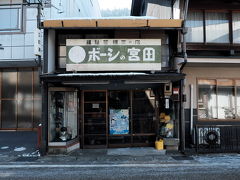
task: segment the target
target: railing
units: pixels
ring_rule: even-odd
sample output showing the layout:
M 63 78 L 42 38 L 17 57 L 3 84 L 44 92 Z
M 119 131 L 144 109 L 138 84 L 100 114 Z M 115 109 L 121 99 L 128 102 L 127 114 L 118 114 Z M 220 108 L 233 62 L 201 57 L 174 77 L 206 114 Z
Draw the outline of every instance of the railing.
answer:
M 196 141 L 197 152 L 202 153 L 215 153 L 217 152 L 222 153 L 229 152 L 227 153 L 236 152 L 240 152 L 240 125 L 234 125 L 230 126 L 224 125 L 197 125 L 195 130 L 196 136 L 195 143 Z

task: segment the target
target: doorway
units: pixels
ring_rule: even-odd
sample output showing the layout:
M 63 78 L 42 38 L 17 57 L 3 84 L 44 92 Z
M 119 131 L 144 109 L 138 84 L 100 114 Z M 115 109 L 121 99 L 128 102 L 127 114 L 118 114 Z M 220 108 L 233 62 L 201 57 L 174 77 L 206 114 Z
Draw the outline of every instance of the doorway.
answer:
M 107 146 L 107 131 L 108 133 L 107 124 L 107 91 L 83 91 L 83 148 L 106 148 Z
M 156 100 L 155 95 L 151 89 L 145 90 L 95 90 L 97 91 L 89 90 L 82 91 L 82 121 L 81 125 L 82 133 L 82 148 L 97 148 L 120 147 L 153 146 L 156 138 L 156 131 L 158 119 L 157 117 L 158 111 L 156 106 L 155 108 Z

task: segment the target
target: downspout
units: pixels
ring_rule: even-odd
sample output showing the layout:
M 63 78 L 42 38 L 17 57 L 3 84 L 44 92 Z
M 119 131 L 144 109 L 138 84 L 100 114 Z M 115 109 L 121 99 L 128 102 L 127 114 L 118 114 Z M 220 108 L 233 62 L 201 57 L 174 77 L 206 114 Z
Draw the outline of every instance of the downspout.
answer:
M 185 0 L 185 3 L 183 9 L 183 28 L 181 32 L 183 38 L 182 49 L 184 60 L 184 61 L 180 69 L 180 71 L 181 73 L 183 69 L 187 62 L 187 58 L 186 43 L 186 36 L 185 38 L 187 31 L 186 25 L 185 21 L 186 22 L 188 7 L 189 0 Z M 181 100 L 180 104 L 181 120 L 181 133 L 180 142 L 181 152 L 184 153 L 185 151 L 185 117 L 183 101 L 183 96 L 184 80 L 181 80 L 180 84 L 181 90 Z
M 189 0 L 185 0 L 184 8 L 183 19 L 183 28 L 181 32 L 183 39 L 183 43 L 182 45 L 183 49 L 183 53 L 184 61 L 180 69 L 180 72 L 182 72 L 182 71 L 185 66 L 187 62 L 187 57 L 186 42 L 186 36 L 187 32 L 186 21 L 188 12 L 188 8 Z
M 193 84 L 190 84 L 190 134 L 192 138 L 193 143 L 195 144 L 194 139 L 195 141 L 194 135 L 194 131 L 193 126 L 194 128 L 193 123 Z

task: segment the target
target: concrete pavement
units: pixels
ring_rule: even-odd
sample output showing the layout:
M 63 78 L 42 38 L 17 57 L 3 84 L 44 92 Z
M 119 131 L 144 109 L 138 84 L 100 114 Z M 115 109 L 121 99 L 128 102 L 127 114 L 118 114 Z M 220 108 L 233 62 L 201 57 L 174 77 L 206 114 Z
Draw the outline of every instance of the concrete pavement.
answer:
M 87 150 L 79 150 L 67 155 L 50 155 L 39 157 L 38 154 L 30 156 L 24 156 L 14 155 L 8 156 L 4 155 L 0 155 L 0 179 L 25 179 L 44 179 L 46 180 L 51 179 L 55 180 L 70 179 L 81 179 L 85 180 L 96 179 L 100 180 L 104 179 L 115 180 L 130 179 L 135 180 L 141 180 L 145 179 L 149 180 L 164 179 L 197 179 L 195 180 L 210 179 L 217 180 L 226 179 L 237 180 L 240 176 L 240 154 L 207 154 L 186 156 L 179 153 L 165 153 L 165 151 L 157 151 L 153 148 L 124 148 L 122 149 L 109 149 Z

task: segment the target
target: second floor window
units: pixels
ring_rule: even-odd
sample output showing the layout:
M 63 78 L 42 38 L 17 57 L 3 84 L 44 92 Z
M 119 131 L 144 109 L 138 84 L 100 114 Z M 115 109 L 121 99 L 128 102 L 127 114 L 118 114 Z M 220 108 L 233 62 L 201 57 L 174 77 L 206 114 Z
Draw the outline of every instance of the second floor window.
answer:
M 228 17 L 228 13 L 222 12 L 206 12 L 205 15 L 206 33 L 206 42 L 211 43 L 229 43 L 229 26 Z
M 0 11 L 0 15 L 1 19 L 0 24 L 0 31 L 19 31 L 21 28 L 21 9 L 19 8 L 1 8 Z
M 187 22 L 186 24 L 189 29 L 186 38 L 187 42 L 192 43 L 240 43 L 240 13 L 238 12 L 222 12 L 206 11 L 202 11 L 198 10 L 200 11 L 190 11 L 188 15 Z M 232 22 L 232 24 L 229 23 Z

